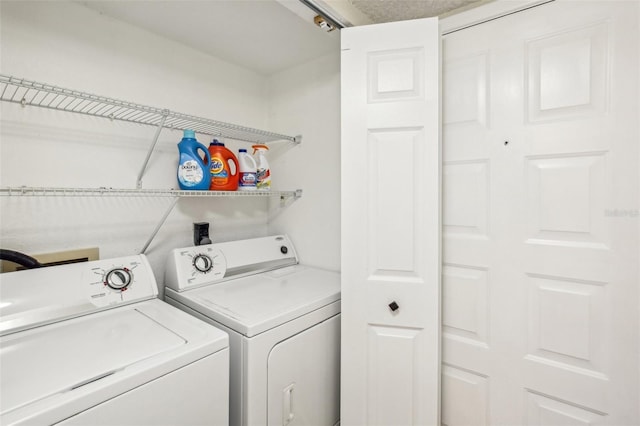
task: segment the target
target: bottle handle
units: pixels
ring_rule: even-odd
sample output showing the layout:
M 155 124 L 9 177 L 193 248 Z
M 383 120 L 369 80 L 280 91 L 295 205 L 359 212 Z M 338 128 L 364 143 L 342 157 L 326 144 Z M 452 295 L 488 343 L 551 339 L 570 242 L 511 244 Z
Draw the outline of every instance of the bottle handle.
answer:
M 235 158 L 229 158 L 227 159 L 227 163 L 233 163 L 233 173 L 229 174 L 233 177 L 234 177 L 238 174 L 239 170 L 239 166 L 238 163 Z M 230 171 L 231 173 L 231 167 L 229 167 Z
M 201 155 L 201 157 L 203 160 L 205 165 L 207 165 L 211 163 L 211 159 L 209 151 L 203 146 L 200 146 L 196 148 L 196 151 L 203 151 L 204 153 L 204 159 Z

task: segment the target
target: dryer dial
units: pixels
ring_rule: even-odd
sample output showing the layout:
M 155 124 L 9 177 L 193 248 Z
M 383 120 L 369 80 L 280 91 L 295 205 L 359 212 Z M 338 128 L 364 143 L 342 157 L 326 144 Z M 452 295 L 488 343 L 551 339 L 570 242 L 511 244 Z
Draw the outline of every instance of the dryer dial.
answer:
M 124 291 L 131 283 L 133 279 L 132 272 L 127 268 L 115 268 L 111 270 L 106 274 L 104 283 L 109 287 L 116 290 Z
M 211 259 L 208 255 L 200 253 L 196 255 L 193 259 L 193 265 L 198 272 L 204 273 L 208 273 L 213 267 L 213 263 Z

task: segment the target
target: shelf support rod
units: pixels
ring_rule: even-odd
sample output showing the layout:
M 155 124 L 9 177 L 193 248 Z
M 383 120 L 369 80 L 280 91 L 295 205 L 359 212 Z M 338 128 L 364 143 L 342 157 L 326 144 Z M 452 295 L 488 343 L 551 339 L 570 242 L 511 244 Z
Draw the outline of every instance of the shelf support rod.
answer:
M 139 254 L 144 254 L 166 220 L 179 200 L 179 197 L 175 197 L 157 225 L 153 231 L 151 235 L 144 245 Z
M 169 114 L 169 110 L 165 109 L 162 112 L 162 118 L 156 129 L 155 135 L 151 144 L 144 162 L 140 171 L 137 178 L 137 182 L 136 186 L 138 189 L 142 189 L 142 178 L 146 170 L 148 163 L 157 143 L 160 133 Z

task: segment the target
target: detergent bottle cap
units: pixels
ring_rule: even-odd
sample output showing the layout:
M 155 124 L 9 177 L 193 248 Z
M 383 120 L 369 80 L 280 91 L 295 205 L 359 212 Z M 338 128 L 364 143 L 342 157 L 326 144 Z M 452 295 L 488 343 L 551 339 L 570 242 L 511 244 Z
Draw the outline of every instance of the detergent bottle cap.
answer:
M 217 146 L 225 146 L 224 143 L 223 143 L 216 139 L 213 139 L 211 143 L 210 144 L 210 145 Z
M 247 150 L 245 149 L 239 149 L 239 151 L 240 153 L 245 152 L 246 154 Z
M 195 139 L 195 131 L 190 129 L 185 129 L 183 133 L 183 137 L 186 138 L 190 138 Z

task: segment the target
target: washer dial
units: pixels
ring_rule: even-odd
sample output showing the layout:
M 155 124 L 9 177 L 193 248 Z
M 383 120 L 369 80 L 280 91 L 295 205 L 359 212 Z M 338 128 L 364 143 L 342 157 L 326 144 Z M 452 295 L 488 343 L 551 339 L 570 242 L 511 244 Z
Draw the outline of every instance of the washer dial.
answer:
M 198 272 L 204 273 L 208 273 L 213 268 L 213 264 L 212 260 L 208 255 L 200 253 L 196 255 L 193 259 L 193 265 Z
M 127 268 L 115 268 L 111 270 L 106 274 L 105 279 L 105 285 L 115 290 L 119 290 L 123 291 L 131 284 L 133 279 L 133 275 L 131 271 Z

